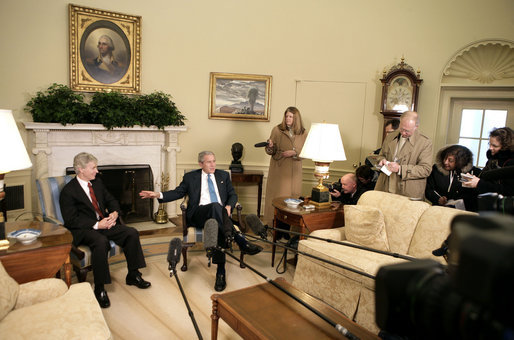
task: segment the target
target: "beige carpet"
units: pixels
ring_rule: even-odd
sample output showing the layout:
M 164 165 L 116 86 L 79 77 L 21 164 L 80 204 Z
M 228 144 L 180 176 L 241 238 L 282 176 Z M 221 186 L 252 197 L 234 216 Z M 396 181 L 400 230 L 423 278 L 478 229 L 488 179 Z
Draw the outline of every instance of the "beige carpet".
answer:
M 147 267 L 141 270 L 144 278 L 153 284 L 147 291 L 125 285 L 126 265 L 122 258 L 114 259 L 111 265 L 113 283 L 105 286 L 111 300 L 111 308 L 102 309 L 107 322 L 115 339 L 197 339 L 195 330 L 179 289 L 175 278 L 170 278 L 166 259 L 171 236 L 142 239 L 147 263 Z M 194 250 L 189 252 L 188 260 L 189 268 L 187 272 L 180 271 L 181 262 L 177 267 L 179 278 L 204 339 L 210 339 L 212 306 L 211 295 L 215 293 L 214 286 L 216 266 L 207 267 L 207 259 L 203 250 Z M 227 285 L 226 292 L 266 282 L 265 280 L 247 268 L 242 270 L 237 261 L 227 256 Z M 274 279 L 280 276 L 284 277 L 288 282 L 292 282 L 294 267 L 289 265 L 286 273 L 279 276 L 271 266 L 271 252 L 265 251 L 255 256 L 246 256 L 245 261 L 268 277 Z M 224 321 L 219 321 L 218 339 L 241 339 Z M 234 254 L 239 258 L 239 252 L 235 251 Z M 282 253 L 278 252 L 276 261 Z M 92 280 L 92 275 L 88 275 L 88 279 Z

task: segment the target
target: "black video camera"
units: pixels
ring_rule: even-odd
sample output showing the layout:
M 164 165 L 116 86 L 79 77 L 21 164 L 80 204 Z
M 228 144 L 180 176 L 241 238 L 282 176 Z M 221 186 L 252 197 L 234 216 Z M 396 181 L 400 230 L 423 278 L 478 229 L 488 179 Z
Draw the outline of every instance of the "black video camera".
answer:
M 332 183 L 326 184 L 322 184 L 328 188 L 330 192 L 334 192 L 336 190 L 340 192 L 342 192 L 342 186 L 341 182 L 337 181 Z
M 376 321 L 381 330 L 381 336 L 385 339 L 514 339 L 514 219 L 510 216 L 497 215 L 488 217 L 465 215 L 456 216 L 452 222 L 449 240 L 449 265 L 446 267 L 435 261 L 427 259 L 380 267 L 376 277 Z
M 489 211 L 495 211 L 500 212 L 503 214 L 507 214 L 514 215 L 514 196 L 504 196 L 500 194 L 496 193 L 486 193 L 478 195 L 478 212 Z

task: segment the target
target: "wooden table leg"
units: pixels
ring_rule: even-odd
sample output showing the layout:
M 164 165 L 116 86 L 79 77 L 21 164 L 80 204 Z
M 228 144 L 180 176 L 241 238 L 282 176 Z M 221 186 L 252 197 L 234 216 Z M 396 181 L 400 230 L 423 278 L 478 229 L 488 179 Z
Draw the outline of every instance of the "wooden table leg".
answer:
M 218 324 L 219 318 L 217 314 L 218 302 L 217 303 L 218 294 L 215 294 L 211 296 L 213 303 L 211 318 L 211 340 L 217 340 Z
M 71 268 L 72 266 L 70 260 L 70 256 L 68 256 L 64 264 L 65 277 L 65 281 L 68 287 L 72 286 L 71 285 Z

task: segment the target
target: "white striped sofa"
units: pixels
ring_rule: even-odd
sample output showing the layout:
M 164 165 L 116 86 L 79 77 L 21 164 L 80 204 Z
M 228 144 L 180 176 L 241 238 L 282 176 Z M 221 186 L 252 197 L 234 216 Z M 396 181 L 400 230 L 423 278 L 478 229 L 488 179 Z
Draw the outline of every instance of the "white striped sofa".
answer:
M 44 221 L 62 225 L 63 221 L 59 201 L 60 193 L 65 184 L 66 184 L 75 176 L 58 176 L 56 177 L 49 177 L 37 179 L 36 184 L 39 200 L 39 207 L 44 220 Z M 83 282 L 86 280 L 87 274 L 91 269 L 91 253 L 90 248 L 84 245 L 81 245 L 77 247 L 73 246 L 72 249 L 70 259 L 79 282 Z M 121 253 L 122 249 L 110 240 L 111 248 L 108 255 L 110 257 Z

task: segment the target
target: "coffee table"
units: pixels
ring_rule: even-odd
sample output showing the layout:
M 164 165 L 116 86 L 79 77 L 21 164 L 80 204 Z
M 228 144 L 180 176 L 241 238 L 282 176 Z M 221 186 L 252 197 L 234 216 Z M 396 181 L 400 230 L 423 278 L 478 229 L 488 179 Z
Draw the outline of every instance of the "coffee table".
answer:
M 272 204 L 274 208 L 274 216 L 273 227 L 277 228 L 277 221 L 281 221 L 292 226 L 298 226 L 300 230 L 298 231 L 301 233 L 307 234 L 315 230 L 332 228 L 344 226 L 344 205 L 339 202 L 333 202 L 329 208 L 323 209 L 305 210 L 302 203 L 296 208 L 291 208 L 283 201 L 288 197 L 280 197 L 273 199 Z M 274 243 L 272 246 L 272 258 L 271 265 L 273 268 L 275 258 L 276 246 Z M 273 234 L 273 242 L 276 242 L 276 232 L 274 229 Z
M 219 317 L 223 320 L 241 336 L 245 339 L 340 339 L 345 337 L 328 323 L 270 283 L 266 282 L 246 288 L 221 294 L 214 294 L 210 297 L 213 301 L 213 308 L 211 318 L 211 340 L 217 339 Z M 361 339 L 379 339 L 378 336 L 368 331 L 347 318 L 342 314 L 321 301 L 293 287 L 282 278 L 278 278 L 274 281 L 333 321 L 341 325 Z
M 27 245 L 23 245 L 15 239 L 9 239 L 9 248 L 0 251 L 0 260 L 8 273 L 13 278 L 19 283 L 24 283 L 44 278 L 53 278 L 64 264 L 65 280 L 69 287 L 71 284 L 71 265 L 69 256 L 72 244 L 73 237 L 67 229 L 60 225 L 50 223 L 34 221 L 20 221 L 18 222 L 5 222 L 5 231 L 6 235 L 13 231 L 27 228 L 41 230 L 41 234 L 35 242 Z

